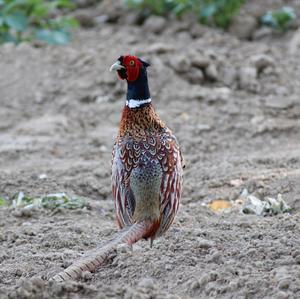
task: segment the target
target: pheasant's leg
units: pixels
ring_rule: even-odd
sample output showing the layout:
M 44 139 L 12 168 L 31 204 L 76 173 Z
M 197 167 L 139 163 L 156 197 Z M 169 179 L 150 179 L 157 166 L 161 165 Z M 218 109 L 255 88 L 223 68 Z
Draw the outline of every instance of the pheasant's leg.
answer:
M 154 239 L 152 238 L 150 238 L 150 248 L 154 247 L 153 246 Z

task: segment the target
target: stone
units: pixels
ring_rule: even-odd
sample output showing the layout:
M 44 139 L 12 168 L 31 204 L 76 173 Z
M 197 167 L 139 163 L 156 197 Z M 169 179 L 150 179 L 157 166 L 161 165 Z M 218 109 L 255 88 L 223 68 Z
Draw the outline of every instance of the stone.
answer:
M 300 265 L 300 255 L 298 255 L 294 257 L 296 263 Z
M 145 278 L 141 279 L 138 283 L 138 286 L 146 289 L 153 289 L 155 288 L 155 284 L 153 280 L 150 278 Z
M 143 26 L 146 31 L 151 32 L 157 34 L 161 33 L 164 29 L 166 25 L 166 21 L 165 18 L 157 16 L 150 16 L 145 22 Z
M 257 70 L 255 67 L 248 66 L 240 68 L 239 73 L 239 87 L 242 89 L 251 90 L 255 90 L 257 86 Z
M 271 56 L 264 54 L 257 54 L 259 55 L 255 55 L 250 58 L 250 64 L 256 68 L 258 73 L 262 71 L 266 68 L 269 67 L 273 67 L 275 66 L 275 62 L 273 58 Z
M 218 72 L 217 68 L 215 64 L 210 64 L 205 70 L 206 77 L 211 80 L 213 81 L 217 81 L 218 79 Z
M 195 247 L 198 247 L 204 249 L 209 249 L 215 246 L 215 243 L 212 241 L 207 240 L 200 238 L 197 240 L 197 244 L 196 242 Z
M 199 280 L 199 284 L 201 288 L 202 286 L 202 288 L 206 285 L 207 285 L 210 280 L 209 274 L 204 274 Z
M 201 69 L 195 68 L 191 68 L 187 73 L 187 75 L 186 75 L 190 83 L 197 84 L 199 84 L 203 82 L 204 80 L 204 75 Z
M 243 184 L 243 180 L 241 179 L 232 179 L 231 181 L 230 179 L 229 185 L 235 187 L 239 187 Z
M 222 69 L 221 74 L 220 76 L 223 83 L 227 86 L 231 86 L 235 84 L 237 80 L 238 76 L 238 73 L 235 67 L 227 66 Z
M 291 296 L 287 293 L 282 291 L 280 291 L 276 293 L 274 299 L 289 299 L 290 297 Z
M 97 8 L 97 11 L 101 12 L 101 16 L 106 16 L 107 21 L 114 23 L 118 21 L 118 19 L 124 15 L 124 8 L 123 4 L 119 1 L 103 0 L 102 0 Z
M 191 63 L 191 65 L 197 68 L 204 69 L 208 67 L 210 63 L 210 59 L 207 57 L 197 52 L 195 52 L 190 55 Z
M 193 27 L 190 27 L 190 33 L 193 38 L 198 38 L 203 36 L 205 32 L 205 27 L 196 22 L 196 23 L 191 26 Z
M 214 251 L 208 259 L 209 262 L 220 263 L 222 259 L 222 257 L 219 251 Z
M 177 72 L 180 73 L 184 73 L 189 71 L 191 66 L 190 61 L 186 56 L 187 55 L 175 55 L 177 56 L 172 56 L 170 60 L 170 64 L 173 69 Z
M 254 40 L 259 40 L 267 38 L 272 36 L 273 33 L 272 28 L 264 26 L 258 29 L 253 33 L 252 38 Z
M 172 46 L 168 44 L 160 43 L 155 43 L 151 45 L 146 49 L 147 54 L 148 53 L 163 54 L 176 51 L 174 50 L 176 49 Z
M 257 27 L 257 19 L 254 17 L 250 15 L 244 15 L 240 14 L 240 15 L 235 16 L 232 23 L 229 28 L 229 32 L 234 35 L 241 39 L 250 39 L 252 36 L 254 32 Z
M 297 96 L 277 96 L 271 95 L 265 98 L 265 106 L 270 108 L 277 109 L 287 109 L 293 107 L 297 102 L 298 101 Z
M 45 282 L 42 278 L 38 277 L 32 277 L 30 280 L 33 285 L 39 288 L 43 288 L 45 286 Z
M 92 18 L 89 14 L 81 12 L 79 12 L 74 15 L 74 16 L 80 24 L 82 27 L 87 28 L 91 28 L 95 26 L 95 22 L 94 18 Z
M 279 280 L 278 287 L 281 291 L 282 290 L 288 289 L 290 284 L 290 280 L 287 278 L 288 279 L 284 279 L 280 281 Z
M 206 99 L 209 103 L 220 102 L 226 102 L 229 98 L 231 94 L 231 89 L 227 87 L 218 87 L 211 89 L 211 91 L 207 94 Z
M 199 135 L 202 132 L 210 131 L 213 128 L 208 124 L 206 124 L 200 123 L 195 126 L 195 130 Z
M 292 257 L 295 258 L 298 256 L 299 256 L 299 262 L 300 260 L 300 250 L 294 250 L 296 251 L 292 252 Z
M 197 280 L 192 280 L 190 283 L 190 287 L 192 290 L 196 290 L 200 288 L 201 287 L 199 281 Z

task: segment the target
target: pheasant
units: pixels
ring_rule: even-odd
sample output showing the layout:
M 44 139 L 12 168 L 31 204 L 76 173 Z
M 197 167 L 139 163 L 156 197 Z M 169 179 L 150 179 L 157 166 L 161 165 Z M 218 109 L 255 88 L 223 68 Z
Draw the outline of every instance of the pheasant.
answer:
M 151 248 L 154 239 L 166 232 L 172 223 L 177 212 L 181 195 L 183 175 L 183 165 L 181 152 L 176 138 L 160 118 L 152 105 L 148 84 L 147 73 L 148 63 L 134 56 L 126 55 L 118 58 L 117 62 L 111 66 L 110 71 L 116 71 L 121 80 L 126 80 L 128 86 L 126 103 L 123 110 L 118 135 L 113 149 L 112 168 L 112 186 L 117 224 L 121 231 L 105 246 L 95 250 L 52 278 L 56 281 L 61 281 L 78 278 L 83 271 L 93 272 L 107 260 L 109 255 L 114 251 L 119 244 L 126 243 L 130 246 L 141 239 L 149 239 Z

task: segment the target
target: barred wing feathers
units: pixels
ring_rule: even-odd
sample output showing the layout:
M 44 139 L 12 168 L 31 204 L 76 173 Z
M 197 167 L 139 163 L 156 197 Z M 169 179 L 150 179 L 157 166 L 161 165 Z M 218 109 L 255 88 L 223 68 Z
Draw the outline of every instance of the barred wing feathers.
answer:
M 159 162 L 163 172 L 162 177 L 160 197 L 160 212 L 161 216 L 159 229 L 156 235 L 160 235 L 168 229 L 174 218 L 178 208 L 182 185 L 182 159 L 178 143 L 175 137 L 169 130 L 165 130 L 163 133 L 159 132 L 155 134 L 152 132 L 148 135 L 142 138 L 136 139 L 130 136 L 123 137 L 119 137 L 114 147 L 113 153 L 112 170 L 112 188 L 115 204 L 117 222 L 120 228 L 130 225 L 133 221 L 132 218 L 135 206 L 135 199 L 130 188 L 130 175 L 133 168 L 139 166 L 143 161 L 152 160 Z

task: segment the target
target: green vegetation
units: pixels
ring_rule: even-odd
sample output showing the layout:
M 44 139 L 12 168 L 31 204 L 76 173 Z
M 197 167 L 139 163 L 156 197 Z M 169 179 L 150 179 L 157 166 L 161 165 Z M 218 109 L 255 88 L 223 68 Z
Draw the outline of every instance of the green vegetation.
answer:
M 159 15 L 175 14 L 176 16 L 180 16 L 186 13 L 191 12 L 197 16 L 200 22 L 207 24 L 213 24 L 220 27 L 224 28 L 228 27 L 233 17 L 239 10 L 241 6 L 246 0 L 152 0 L 126 0 L 126 5 L 130 8 L 139 9 L 143 15 L 147 16 L 152 14 Z
M 23 192 L 19 192 L 12 202 L 12 206 L 17 209 L 20 208 L 28 209 L 43 208 L 52 210 L 57 208 L 70 209 L 81 209 L 85 207 L 88 208 L 88 203 L 82 198 L 74 197 L 73 199 L 64 193 L 49 194 L 41 198 L 33 198 L 24 194 Z
M 77 26 L 77 22 L 74 18 L 62 17 L 58 17 L 57 13 L 61 10 L 74 8 L 71 0 L 0 0 L 0 44 L 7 42 L 19 43 L 23 41 L 41 40 L 50 44 L 64 45 L 70 41 L 70 29 Z
M 262 24 L 268 26 L 272 27 L 277 30 L 279 31 L 283 31 L 287 29 L 291 23 L 296 17 L 294 10 L 290 7 L 284 7 L 279 10 L 275 11 L 270 11 L 265 14 L 261 19 Z
M 7 205 L 7 203 L 5 199 L 0 197 L 0 207 L 3 206 Z

